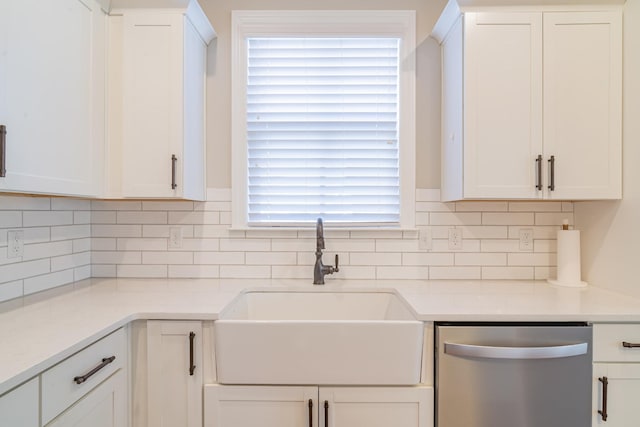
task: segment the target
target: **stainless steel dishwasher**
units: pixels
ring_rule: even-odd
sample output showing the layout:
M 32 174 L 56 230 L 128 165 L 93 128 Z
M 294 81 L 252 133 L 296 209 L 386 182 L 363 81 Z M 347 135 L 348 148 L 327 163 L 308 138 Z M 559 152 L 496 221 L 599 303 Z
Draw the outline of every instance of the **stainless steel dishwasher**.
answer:
M 586 427 L 591 425 L 592 326 L 583 323 L 534 324 L 530 323 L 510 324 L 490 323 L 442 323 L 436 325 L 436 427 Z

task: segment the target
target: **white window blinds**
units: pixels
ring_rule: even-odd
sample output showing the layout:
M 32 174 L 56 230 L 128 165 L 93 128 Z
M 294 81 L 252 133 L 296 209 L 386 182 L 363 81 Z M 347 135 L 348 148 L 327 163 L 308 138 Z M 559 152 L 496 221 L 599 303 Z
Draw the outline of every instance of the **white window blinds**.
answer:
M 279 38 L 247 38 L 247 94 L 246 105 L 248 164 L 248 221 L 250 225 L 293 225 L 314 222 L 318 217 L 335 224 L 398 224 L 400 215 L 398 132 L 399 38 Z

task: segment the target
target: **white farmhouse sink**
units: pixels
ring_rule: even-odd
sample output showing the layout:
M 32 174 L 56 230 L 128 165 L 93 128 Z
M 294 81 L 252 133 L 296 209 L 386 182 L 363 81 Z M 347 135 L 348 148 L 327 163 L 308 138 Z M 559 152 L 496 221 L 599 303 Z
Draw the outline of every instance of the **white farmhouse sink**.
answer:
M 215 347 L 218 382 L 226 384 L 265 384 L 354 385 L 405 385 L 419 383 L 423 342 L 423 323 L 417 320 L 405 302 L 392 292 L 268 291 L 249 291 L 235 299 L 215 323 Z

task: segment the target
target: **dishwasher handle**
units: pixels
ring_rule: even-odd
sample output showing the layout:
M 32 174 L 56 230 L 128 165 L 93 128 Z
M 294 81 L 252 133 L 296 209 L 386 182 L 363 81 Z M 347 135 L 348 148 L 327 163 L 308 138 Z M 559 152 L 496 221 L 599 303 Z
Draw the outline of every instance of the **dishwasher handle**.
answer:
M 541 359 L 562 358 L 583 355 L 588 352 L 588 343 L 582 343 L 556 346 L 534 347 L 508 347 L 484 346 L 446 342 L 444 344 L 444 353 L 456 356 L 461 356 L 494 359 Z

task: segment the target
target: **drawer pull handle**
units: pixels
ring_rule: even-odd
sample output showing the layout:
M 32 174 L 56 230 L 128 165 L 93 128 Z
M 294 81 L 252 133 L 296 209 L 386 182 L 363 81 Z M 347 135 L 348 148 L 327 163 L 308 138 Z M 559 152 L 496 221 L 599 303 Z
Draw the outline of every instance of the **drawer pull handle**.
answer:
M 548 188 L 551 191 L 555 191 L 555 157 L 551 156 L 548 161 L 550 174 L 550 178 Z
M 84 375 L 74 377 L 74 382 L 75 380 L 76 384 L 81 384 L 88 380 L 89 378 L 106 366 L 114 361 L 116 359 L 115 355 L 107 358 L 103 358 L 101 364 L 100 364 Z
M 308 413 L 309 419 L 309 424 L 308 422 L 309 427 L 313 427 L 313 401 L 314 400 L 310 399 L 308 401 L 308 409 L 309 409 Z
M 193 376 L 195 371 L 196 367 L 194 363 L 194 344 L 195 334 L 194 332 L 190 332 L 189 336 L 190 346 L 190 365 L 189 370 L 190 376 Z
M 6 126 L 0 124 L 0 177 L 6 177 Z
M 623 347 L 626 348 L 640 348 L 640 344 L 638 343 L 632 343 L 623 341 L 622 344 Z
M 602 420 L 606 422 L 608 417 L 607 410 L 607 405 L 608 383 L 608 378 L 606 377 L 602 377 L 597 379 L 602 383 L 603 394 L 602 401 L 602 410 L 598 410 L 598 414 L 600 414 L 602 418 Z

